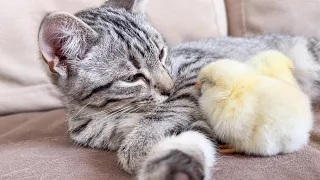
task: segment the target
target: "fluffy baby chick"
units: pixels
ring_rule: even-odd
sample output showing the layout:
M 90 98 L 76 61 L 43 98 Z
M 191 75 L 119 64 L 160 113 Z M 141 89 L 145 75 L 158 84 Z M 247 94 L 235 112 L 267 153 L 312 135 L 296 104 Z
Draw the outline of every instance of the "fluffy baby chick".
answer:
M 259 53 L 254 56 L 246 62 L 246 63 L 250 65 L 255 69 L 257 73 L 267 76 L 279 79 L 286 82 L 296 86 L 298 88 L 298 84 L 296 80 L 293 75 L 294 70 L 294 66 L 293 61 L 282 53 L 278 51 L 274 50 L 268 50 Z
M 235 152 L 239 152 L 256 155 L 269 156 L 275 155 L 281 153 L 289 153 L 299 150 L 307 144 L 309 139 L 309 133 L 312 127 L 313 121 L 313 114 L 311 110 L 311 104 L 309 99 L 300 89 L 280 80 L 257 74 L 254 69 L 247 65 L 233 60 L 224 59 L 215 62 L 204 67 L 200 72 L 197 86 L 201 88 L 202 95 L 199 100 L 201 110 L 206 116 L 216 135 L 223 141 L 233 148 Z M 230 152 L 229 150 L 224 152 Z

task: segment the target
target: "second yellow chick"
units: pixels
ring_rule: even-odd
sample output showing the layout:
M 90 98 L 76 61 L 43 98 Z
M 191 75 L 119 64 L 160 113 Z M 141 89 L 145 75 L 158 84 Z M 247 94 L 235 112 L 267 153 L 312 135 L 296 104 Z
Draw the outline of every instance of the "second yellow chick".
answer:
M 225 59 L 214 62 L 204 67 L 200 72 L 198 85 L 201 89 L 202 94 L 199 100 L 201 110 L 207 117 L 209 123 L 218 137 L 238 152 L 242 152 L 255 155 L 270 156 L 282 153 L 288 153 L 296 151 L 304 147 L 309 142 L 309 133 L 312 127 L 313 121 L 313 115 L 309 98 L 300 89 L 280 80 L 257 74 L 254 69 L 243 63 L 231 60 Z
M 255 69 L 257 73 L 274 78 L 276 78 L 283 81 L 291 84 L 297 87 L 298 87 L 298 84 L 293 74 L 294 72 L 294 65 L 293 61 L 282 53 L 278 51 L 274 50 L 268 50 L 259 53 L 250 58 L 250 59 L 245 63 L 251 66 Z

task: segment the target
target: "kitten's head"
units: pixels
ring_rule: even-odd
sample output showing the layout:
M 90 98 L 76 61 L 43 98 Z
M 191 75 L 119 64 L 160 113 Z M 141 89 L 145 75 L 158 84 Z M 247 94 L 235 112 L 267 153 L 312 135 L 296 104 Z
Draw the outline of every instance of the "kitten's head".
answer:
M 98 8 L 94 8 L 77 13 L 75 16 L 64 12 L 57 12 L 47 15 L 42 22 L 39 33 L 39 44 L 42 56 L 48 66 L 50 76 L 53 82 L 62 92 L 67 101 L 74 101 L 78 104 L 90 106 L 94 106 L 106 108 L 111 107 L 115 107 L 120 104 L 127 103 L 155 102 L 164 101 L 169 95 L 173 87 L 173 82 L 164 65 L 167 58 L 167 47 L 161 35 L 149 24 L 146 16 L 143 11 L 146 0 L 110 0 Z

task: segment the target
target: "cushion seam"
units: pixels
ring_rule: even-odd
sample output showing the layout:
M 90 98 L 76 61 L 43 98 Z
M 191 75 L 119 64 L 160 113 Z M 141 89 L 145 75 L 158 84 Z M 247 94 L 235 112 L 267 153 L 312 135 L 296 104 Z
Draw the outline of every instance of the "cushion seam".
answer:
M 243 36 L 246 37 L 247 35 L 246 19 L 245 14 L 245 2 L 244 1 L 246 0 L 242 0 L 241 3 L 241 8 L 242 20 L 243 32 Z
M 215 16 L 214 18 L 215 24 L 216 28 L 217 27 L 219 34 L 220 37 L 222 35 L 221 31 L 220 27 L 221 28 L 219 25 L 218 20 L 217 22 L 218 15 L 216 11 L 216 6 L 214 5 L 216 5 L 214 1 L 215 0 L 211 0 L 211 2 L 212 10 L 215 12 L 213 12 Z

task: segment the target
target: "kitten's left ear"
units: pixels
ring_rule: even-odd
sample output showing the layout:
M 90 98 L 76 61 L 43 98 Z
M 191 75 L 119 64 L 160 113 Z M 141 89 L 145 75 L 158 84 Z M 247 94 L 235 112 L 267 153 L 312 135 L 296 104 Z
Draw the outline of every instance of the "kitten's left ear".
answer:
M 96 32 L 84 22 L 78 18 L 70 14 L 62 12 L 56 12 L 50 14 L 46 16 L 41 24 L 38 37 L 40 51 L 44 59 L 48 65 L 51 72 L 57 73 L 65 71 L 70 71 L 70 66 L 68 66 L 68 60 L 82 59 L 85 55 L 88 50 L 94 45 L 98 38 L 98 33 Z
M 141 13 L 145 12 L 146 5 L 148 1 L 149 0 L 110 0 L 106 2 L 106 6 L 107 5 L 118 7 L 124 8 L 128 11 L 129 11 L 133 13 Z

